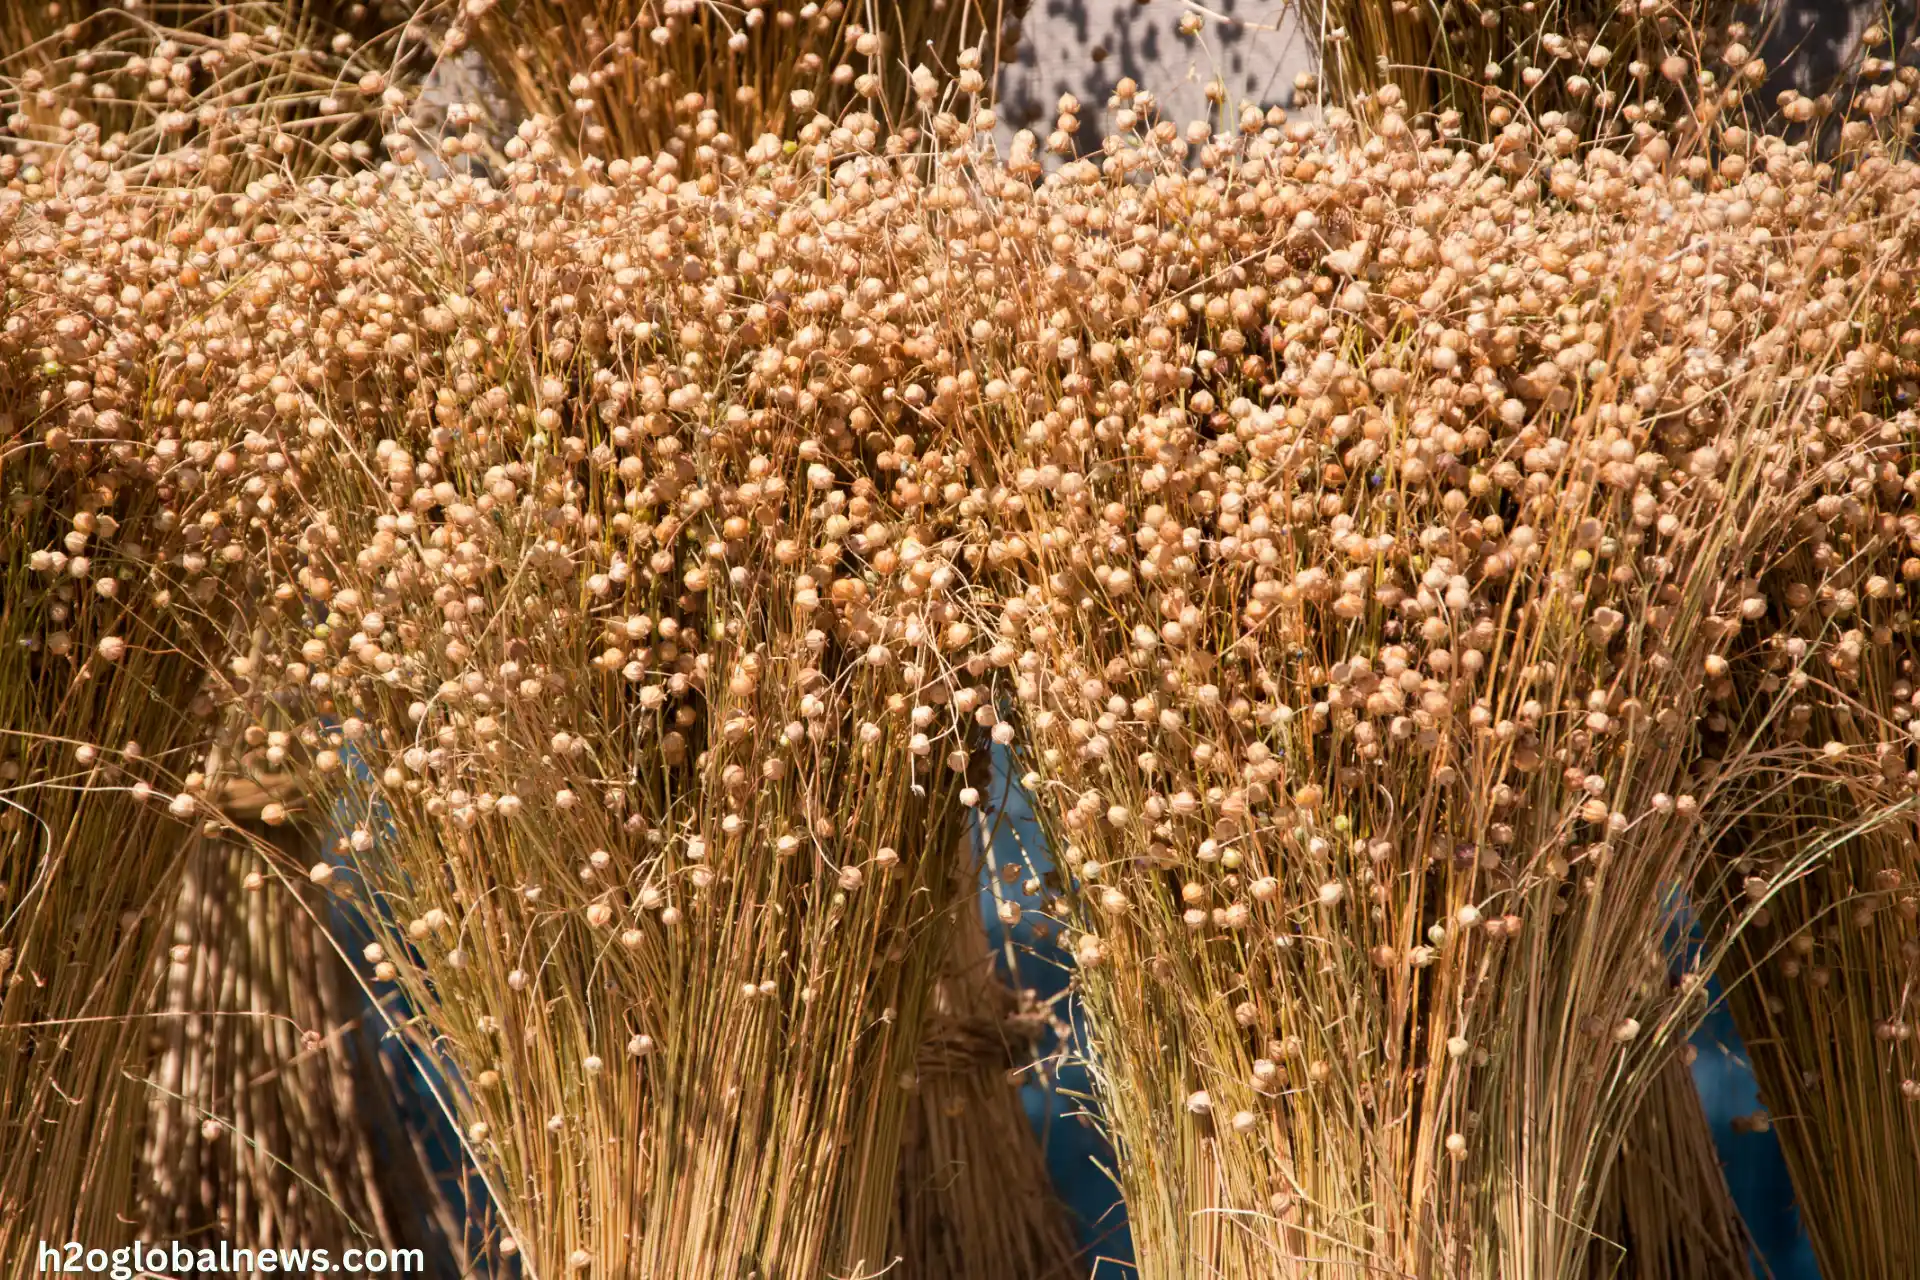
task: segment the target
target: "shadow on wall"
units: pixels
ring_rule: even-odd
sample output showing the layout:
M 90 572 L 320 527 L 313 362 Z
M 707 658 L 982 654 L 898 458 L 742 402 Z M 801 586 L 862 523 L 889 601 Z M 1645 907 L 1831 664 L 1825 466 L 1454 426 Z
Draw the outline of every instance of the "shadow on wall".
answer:
M 1000 85 L 1002 119 L 1012 129 L 1031 128 L 1043 138 L 1050 131 L 1060 95 L 1072 93 L 1089 109 L 1103 106 L 1119 79 L 1129 76 L 1160 99 L 1165 117 L 1181 124 L 1207 113 L 1206 84 L 1216 76 L 1223 82 L 1230 106 L 1249 100 L 1260 106 L 1284 105 L 1291 96 L 1293 76 L 1314 66 L 1310 43 L 1289 6 L 1272 0 L 1216 0 L 1204 7 L 1213 13 L 1196 35 L 1181 34 L 1180 20 L 1199 11 L 1173 0 L 1035 0 L 1021 22 L 1022 38 L 1015 59 L 1002 70 Z
M 1294 75 L 1314 69 L 1312 3 L 1271 0 L 1220 0 L 1205 7 L 1211 14 L 1197 34 L 1182 34 L 1181 20 L 1200 11 L 1179 0 L 1034 0 L 1020 24 L 1022 35 L 1015 58 L 1003 69 L 999 83 L 1003 128 L 1031 128 L 1043 138 L 1050 131 L 1060 95 L 1074 93 L 1088 109 L 1103 106 L 1119 78 L 1130 77 L 1161 100 L 1164 116 L 1181 124 L 1207 113 L 1206 85 L 1217 76 L 1224 86 L 1228 105 L 1288 106 Z M 1915 0 L 1763 0 L 1735 11 L 1756 30 L 1772 29 L 1759 51 L 1773 71 L 1763 97 L 1767 102 L 1787 87 L 1817 94 L 1835 86 L 1861 58 L 1863 37 L 1877 25 L 1889 38 L 1875 53 L 1906 63 L 1920 62 Z
M 1772 70 L 1765 93 L 1769 101 L 1778 91 L 1789 88 L 1811 93 L 1822 92 L 1835 84 L 1861 56 L 1863 36 L 1876 25 L 1888 34 L 1889 44 L 1878 52 L 1906 64 L 1915 62 L 1920 49 L 1916 44 L 1916 7 L 1912 0 L 1770 0 L 1747 11 L 1749 23 L 1762 31 L 1770 21 L 1773 29 L 1760 46 L 1760 54 Z

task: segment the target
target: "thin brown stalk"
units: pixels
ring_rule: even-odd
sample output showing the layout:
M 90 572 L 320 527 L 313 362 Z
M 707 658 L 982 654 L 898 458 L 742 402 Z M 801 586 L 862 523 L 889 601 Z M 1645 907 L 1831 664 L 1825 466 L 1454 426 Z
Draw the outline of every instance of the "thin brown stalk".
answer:
M 259 827 L 257 819 L 236 838 L 203 838 L 188 849 L 159 1006 L 139 1190 L 139 1217 L 148 1240 L 200 1240 L 212 1233 L 235 1248 L 353 1248 L 416 1249 L 434 1271 L 458 1270 L 462 1233 L 395 1107 L 393 1068 L 378 1047 L 373 1011 L 362 1006 L 360 988 L 312 911 L 325 898 L 291 883 L 259 853 L 266 846 L 294 865 L 306 865 L 309 840 L 294 827 Z
M 1589 1255 L 1593 1280 L 1752 1280 L 1754 1252 L 1728 1184 L 1690 1069 L 1691 1050 L 1673 1056 L 1659 1071 L 1631 1118 L 1593 1226 L 1597 1239 Z
M 903 1278 L 969 1277 L 973 1280 L 1065 1280 L 1084 1271 L 1067 1215 L 1055 1192 L 1020 1095 L 1020 1078 L 1031 1068 L 1045 1020 L 1027 1009 L 997 975 L 977 899 L 964 896 L 948 925 L 949 955 L 935 988 L 932 1017 L 915 1068 L 917 1087 L 901 1158 L 896 1252 Z M 975 861 L 971 834 L 962 834 L 955 866 L 969 870 Z

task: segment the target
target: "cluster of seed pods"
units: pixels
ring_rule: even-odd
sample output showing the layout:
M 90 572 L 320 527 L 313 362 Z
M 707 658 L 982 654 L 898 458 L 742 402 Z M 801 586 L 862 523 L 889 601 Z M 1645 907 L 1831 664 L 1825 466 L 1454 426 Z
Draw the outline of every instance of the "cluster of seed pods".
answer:
M 390 114 L 388 162 L 339 176 L 221 167 L 198 134 L 156 159 L 77 119 L 1 164 L 10 513 L 36 541 L 20 555 L 21 653 L 115 671 L 163 625 L 188 635 L 205 741 L 235 723 L 219 754 L 143 779 L 142 802 L 198 822 L 224 770 L 291 772 L 345 832 L 307 875 L 349 898 L 378 931 L 366 977 L 405 991 L 461 1085 L 449 1105 L 537 1268 L 711 1275 L 884 1264 L 892 1168 L 957 879 L 950 834 L 983 797 L 982 750 L 1013 750 L 1059 864 L 1033 875 L 1078 962 L 1133 1229 L 1149 1275 L 1266 1274 L 1276 1256 L 1449 1275 L 1579 1275 L 1606 1167 L 1633 1105 L 1705 1006 L 1704 977 L 1723 949 L 1791 921 L 1796 981 L 1821 955 L 1813 851 L 1764 846 L 1765 828 L 1910 806 L 1908 634 L 1920 173 L 1897 143 L 1915 124 L 1911 77 L 1891 75 L 1829 153 L 1716 112 L 1671 132 L 1648 115 L 1591 145 L 1560 114 L 1508 115 L 1490 140 L 1404 111 L 1395 87 L 1311 123 L 1248 108 L 1229 130 L 1166 123 L 1123 81 L 1102 147 L 1047 170 L 1031 134 L 996 155 L 977 77 L 934 93 L 912 134 L 857 111 L 746 140 L 708 119 L 655 156 L 584 160 L 554 120 L 525 121 L 486 171 L 445 145 L 430 164 Z M 1872 943 L 1875 979 L 1843 1008 L 1872 1021 L 1875 1075 L 1911 1092 L 1910 947 Z M 1888 817 L 1865 836 L 1874 882 L 1832 881 L 1912 940 L 1910 845 Z M 1065 98 L 1049 150 L 1071 154 L 1083 109 Z

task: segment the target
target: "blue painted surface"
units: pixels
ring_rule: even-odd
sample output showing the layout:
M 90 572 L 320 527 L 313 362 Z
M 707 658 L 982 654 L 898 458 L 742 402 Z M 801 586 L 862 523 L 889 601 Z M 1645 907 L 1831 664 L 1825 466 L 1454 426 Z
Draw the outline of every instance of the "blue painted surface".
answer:
M 1731 1190 L 1756 1247 L 1776 1280 L 1818 1280 L 1819 1272 L 1809 1240 L 1802 1229 L 1785 1160 L 1776 1134 L 1770 1129 L 1764 1133 L 1737 1133 L 1732 1126 L 1733 1118 L 1753 1114 L 1760 1106 L 1757 1085 L 1731 1017 L 1723 1008 L 1716 1008 L 1692 1040 L 1698 1052 L 1692 1071 Z
M 1066 998 L 1073 963 L 1065 950 L 1042 936 L 1031 921 L 1041 913 L 1041 899 L 1022 893 L 1019 879 L 1011 883 L 998 881 L 998 900 L 1017 900 L 1027 914 L 1011 931 L 999 922 L 992 883 L 982 893 L 982 909 L 991 942 L 1004 959 L 1011 943 L 1015 968 L 1009 979 L 1044 1000 L 1060 997 L 1059 1013 L 1072 1026 L 1070 1053 L 1051 1086 L 1036 1081 L 1023 1088 L 1023 1098 L 1044 1148 L 1055 1187 L 1074 1215 L 1090 1273 L 1097 1280 L 1115 1280 L 1132 1275 L 1133 1247 L 1120 1194 L 1102 1166 L 1111 1167 L 1112 1149 L 1095 1124 L 1079 1112 L 1091 1109 L 1092 1080 L 1083 1064 L 1086 1031 L 1077 1004 Z M 1027 797 L 1008 773 L 1008 753 L 997 747 L 984 821 L 992 839 L 992 861 L 1001 865 L 1016 864 L 1041 874 L 1053 869 Z M 992 866 L 983 869 L 983 884 L 992 879 Z M 1057 1050 L 1058 1042 L 1042 1046 L 1043 1053 Z

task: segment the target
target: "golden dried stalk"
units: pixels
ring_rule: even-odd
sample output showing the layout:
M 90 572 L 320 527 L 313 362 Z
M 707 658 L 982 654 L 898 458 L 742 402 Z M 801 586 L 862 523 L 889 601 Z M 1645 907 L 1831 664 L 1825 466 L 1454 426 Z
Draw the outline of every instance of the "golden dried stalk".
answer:
M 292 865 L 304 865 L 308 841 L 295 829 L 254 827 L 250 839 L 202 838 L 189 847 L 152 1043 L 153 1062 L 139 1193 L 139 1216 L 144 1240 L 224 1240 L 235 1248 L 329 1248 L 337 1260 L 346 1248 L 420 1249 L 434 1274 L 461 1272 L 462 1234 L 420 1148 L 395 1109 L 393 1067 L 378 1045 L 373 1018 L 352 975 L 311 910 L 326 910 L 324 896 L 287 883 L 261 856 L 261 846 L 273 846 Z
M 851 108 L 865 109 L 902 127 L 956 75 L 976 93 L 991 83 L 1002 31 L 1025 10 L 1028 0 L 828 0 L 824 2 L 704 0 L 468 0 L 447 47 L 458 51 L 470 42 L 525 113 L 571 123 L 559 136 L 586 152 L 630 158 L 714 143 L 723 134 L 735 151 L 768 133 L 785 138 L 819 114 L 835 120 Z
M 1673 1056 L 1660 1070 L 1627 1124 L 1594 1225 L 1597 1239 L 1589 1258 L 1593 1280 L 1752 1280 L 1751 1244 L 1729 1188 L 1689 1065 L 1691 1050 Z
M 902 1276 L 922 1280 L 961 1276 L 973 1280 L 1065 1280 L 1084 1271 L 1067 1214 L 1051 1185 L 1046 1163 L 1020 1096 L 1019 1077 L 1031 1064 L 1044 1022 L 1021 1010 L 1017 996 L 999 979 L 976 898 L 955 907 L 948 929 L 949 956 L 935 987 L 933 1016 L 915 1068 L 918 1081 L 901 1158 L 895 1251 Z M 975 862 L 969 837 L 961 838 L 957 861 L 963 869 Z
M 1120 184 L 1130 151 L 1063 177 L 1028 217 L 1049 229 L 1058 294 L 1031 314 L 1049 358 L 981 390 L 984 488 L 1006 497 L 987 557 L 1008 574 L 996 626 L 1017 679 L 1037 811 L 1066 867 L 1103 1092 L 1144 1275 L 1243 1274 L 1344 1265 L 1412 1275 L 1584 1276 L 1598 1194 L 1621 1127 L 1706 1003 L 1699 965 L 1673 990 L 1675 886 L 1723 886 L 1732 871 L 1719 843 L 1781 763 L 1767 728 L 1773 701 L 1737 698 L 1731 664 L 1774 642 L 1757 582 L 1801 545 L 1796 518 L 1840 519 L 1846 476 L 1871 476 L 1914 425 L 1895 393 L 1913 371 L 1912 297 L 1891 284 L 1916 258 L 1911 237 L 1837 236 L 1872 258 L 1863 273 L 1795 280 L 1773 302 L 1818 323 L 1794 339 L 1713 300 L 1754 300 L 1789 267 L 1698 257 L 1699 235 L 1753 218 L 1746 155 L 1714 160 L 1650 133 L 1635 162 L 1605 150 L 1549 164 L 1544 194 L 1522 146 L 1459 165 L 1457 181 L 1421 169 L 1430 147 L 1383 92 L 1359 161 L 1334 148 L 1270 154 L 1194 189 Z M 1783 141 L 1766 145 L 1768 175 L 1796 163 L 1842 225 L 1862 225 L 1905 201 L 1906 178 L 1868 192 Z M 1899 360 L 1871 339 L 1850 351 L 1827 321 L 1834 310 L 1902 344 Z M 1703 931 L 1717 949 L 1745 922 L 1741 907 L 1709 896 Z M 1718 374 L 1712 390 L 1668 400 L 1683 344 L 1692 378 Z M 1890 481 L 1852 519 L 1886 524 L 1900 492 Z M 1071 253 L 1080 224 L 1114 228 L 1108 252 Z M 1776 253 L 1772 231 L 1734 236 L 1733 255 Z M 1324 200 L 1290 186 L 1332 170 Z M 1288 230 L 1272 241 L 1244 231 L 1256 216 Z M 1812 579 L 1839 592 L 1838 557 Z M 1799 467 L 1809 446 L 1830 470 Z

